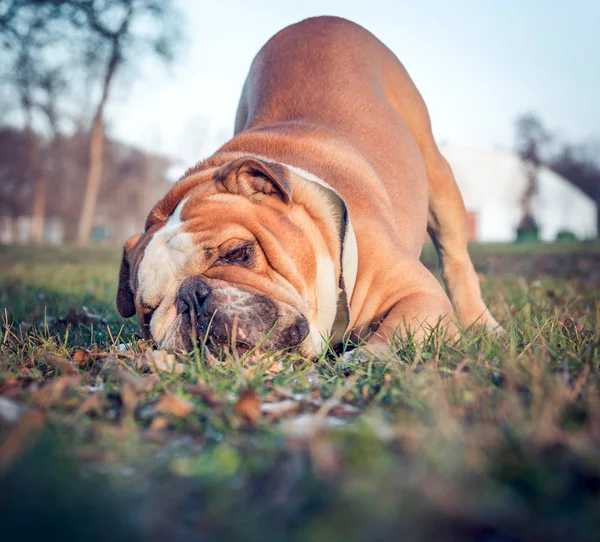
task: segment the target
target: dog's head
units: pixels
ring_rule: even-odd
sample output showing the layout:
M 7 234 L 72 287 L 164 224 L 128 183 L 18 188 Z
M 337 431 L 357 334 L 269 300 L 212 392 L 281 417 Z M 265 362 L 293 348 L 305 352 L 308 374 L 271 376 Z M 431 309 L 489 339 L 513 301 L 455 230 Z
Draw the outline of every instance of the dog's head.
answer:
M 125 244 L 119 279 L 117 306 L 122 317 L 139 316 L 145 338 L 152 338 L 159 347 L 172 350 L 187 350 L 205 341 L 209 348 L 230 345 L 233 339 L 237 347 L 275 350 L 299 345 L 306 355 L 316 354 L 323 348 L 323 339 L 348 324 L 347 303 L 343 290 L 342 261 L 344 236 L 347 231 L 344 202 L 331 191 L 300 178 L 293 168 L 251 157 L 240 157 L 217 167 L 198 168 L 187 174 L 151 211 L 143 233 L 132 238 Z

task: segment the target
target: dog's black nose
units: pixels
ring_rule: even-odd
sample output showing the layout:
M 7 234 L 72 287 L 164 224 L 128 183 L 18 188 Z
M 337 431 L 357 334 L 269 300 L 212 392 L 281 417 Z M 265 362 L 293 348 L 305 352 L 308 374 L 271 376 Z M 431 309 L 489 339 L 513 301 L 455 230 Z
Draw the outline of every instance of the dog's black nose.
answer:
M 177 309 L 179 314 L 193 313 L 195 316 L 201 313 L 206 299 L 211 292 L 211 288 L 207 283 L 200 279 L 194 278 L 183 285 L 178 292 L 177 305 Z

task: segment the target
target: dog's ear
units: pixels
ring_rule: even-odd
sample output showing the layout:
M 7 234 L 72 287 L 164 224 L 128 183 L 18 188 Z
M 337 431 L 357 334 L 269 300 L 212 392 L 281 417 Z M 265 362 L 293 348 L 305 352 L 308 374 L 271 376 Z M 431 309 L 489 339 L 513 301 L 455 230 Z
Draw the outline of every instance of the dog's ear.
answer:
M 138 243 L 141 238 L 141 234 L 137 234 L 127 240 L 124 246 L 122 259 L 119 272 L 119 282 L 116 300 L 117 309 L 120 315 L 125 318 L 130 318 L 136 314 L 135 301 L 131 280 L 130 265 L 130 258 L 131 252 Z
M 215 178 L 228 192 L 243 195 L 251 199 L 261 195 L 274 195 L 285 203 L 291 202 L 291 189 L 289 179 L 285 168 L 279 164 L 265 161 L 250 157 L 242 157 L 227 164 L 219 169 L 215 174 Z

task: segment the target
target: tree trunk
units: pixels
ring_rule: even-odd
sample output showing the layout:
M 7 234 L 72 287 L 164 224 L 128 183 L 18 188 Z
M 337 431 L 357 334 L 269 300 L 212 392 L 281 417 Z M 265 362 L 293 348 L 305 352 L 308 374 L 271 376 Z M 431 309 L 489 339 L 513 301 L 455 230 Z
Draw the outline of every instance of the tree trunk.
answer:
M 30 125 L 27 130 L 28 136 L 29 157 L 31 170 L 34 177 L 34 192 L 31 223 L 31 239 L 34 244 L 39 245 L 43 244 L 44 240 L 45 211 L 46 205 L 46 178 L 45 174 L 42 170 L 39 143 L 33 130 Z
M 41 157 L 39 141 L 33 129 L 32 110 L 31 101 L 27 96 L 22 100 L 25 108 L 26 128 L 30 171 L 34 182 L 34 190 L 31 223 L 31 241 L 35 244 L 40 246 L 43 242 L 44 225 L 45 217 L 46 187 L 45 176 L 42 171 L 41 162 Z
M 104 139 L 103 120 L 104 107 L 108 98 L 112 80 L 119 63 L 119 42 L 115 39 L 104 80 L 102 96 L 95 113 L 90 142 L 89 163 L 88 175 L 85 194 L 80 216 L 78 231 L 78 244 L 83 245 L 89 244 L 101 181 Z
M 102 173 L 102 165 L 104 141 L 103 123 L 102 112 L 98 111 L 95 116 L 91 134 L 89 157 L 89 165 L 86 189 L 80 215 L 78 231 L 78 243 L 82 245 L 89 243 L 92 229 Z
M 522 208 L 522 216 L 519 225 L 522 228 L 532 228 L 536 223 L 533 211 L 533 202 L 538 190 L 538 182 L 537 178 L 539 168 L 535 164 L 525 161 L 522 166 L 523 167 L 526 179 L 526 187 L 521 200 Z
M 35 187 L 33 205 L 33 209 L 31 226 L 32 240 L 35 245 L 42 245 L 44 241 L 46 194 L 46 179 L 45 175 L 38 171 L 35 182 Z

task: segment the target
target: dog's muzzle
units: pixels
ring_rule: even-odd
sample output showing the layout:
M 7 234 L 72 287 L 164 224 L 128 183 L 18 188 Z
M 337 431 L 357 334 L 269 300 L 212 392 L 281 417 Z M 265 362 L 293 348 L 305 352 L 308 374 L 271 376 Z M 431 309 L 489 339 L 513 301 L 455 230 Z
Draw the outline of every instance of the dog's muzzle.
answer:
M 279 350 L 296 346 L 302 342 L 309 334 L 309 325 L 307 319 L 302 315 L 292 318 L 282 315 L 275 301 L 266 296 L 249 293 L 234 287 L 213 288 L 201 277 L 190 277 L 183 282 L 178 292 L 176 306 L 180 320 L 179 329 L 180 340 L 189 350 L 196 344 L 206 343 L 208 347 L 218 349 L 235 346 L 246 350 L 258 347 L 267 350 Z

